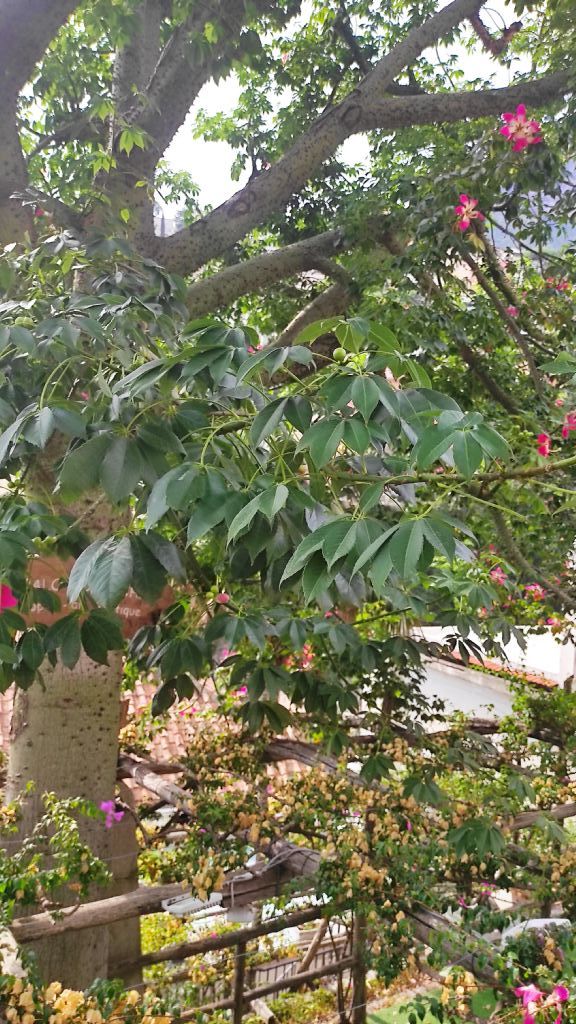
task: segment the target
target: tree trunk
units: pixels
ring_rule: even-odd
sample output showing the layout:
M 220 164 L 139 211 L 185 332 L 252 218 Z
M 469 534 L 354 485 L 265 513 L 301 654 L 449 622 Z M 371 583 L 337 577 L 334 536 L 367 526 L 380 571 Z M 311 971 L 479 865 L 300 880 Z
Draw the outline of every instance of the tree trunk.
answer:
M 6 794 L 8 801 L 23 792 L 27 783 L 34 782 L 34 790 L 24 797 L 20 830 L 22 836 L 29 836 L 42 813 L 42 793 L 53 792 L 61 798 L 79 796 L 99 803 L 114 797 L 118 754 L 118 734 L 120 707 L 121 657 L 111 654 L 109 666 L 97 665 L 83 654 L 75 668 L 69 671 L 59 663 L 54 669 L 43 669 L 44 689 L 36 682 L 29 691 L 16 690 L 14 705 Z M 59 980 L 69 987 L 84 988 L 97 977 L 107 977 L 108 928 L 101 928 L 51 938 L 34 945 L 40 971 L 45 981 Z M 82 823 L 82 837 L 99 857 L 109 857 L 110 835 L 101 820 L 84 819 Z

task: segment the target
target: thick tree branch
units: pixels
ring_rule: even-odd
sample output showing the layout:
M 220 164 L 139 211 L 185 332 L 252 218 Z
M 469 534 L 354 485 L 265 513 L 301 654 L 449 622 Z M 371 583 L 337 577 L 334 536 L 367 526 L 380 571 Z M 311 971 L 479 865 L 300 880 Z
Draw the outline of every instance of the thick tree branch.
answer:
M 499 114 L 521 102 L 535 106 L 542 105 L 562 97 L 571 87 L 571 71 L 558 71 L 541 78 L 498 89 L 449 93 L 440 93 L 411 97 L 382 97 L 377 95 L 363 105 L 362 117 L 354 131 L 385 130 L 394 130 L 405 127 L 428 124 L 445 123 Z
M 150 137 L 156 159 L 160 157 L 185 119 L 194 101 L 205 83 L 217 74 L 225 72 L 236 58 L 242 58 L 243 51 L 242 31 L 253 18 L 254 14 L 270 13 L 270 0 L 258 0 L 248 6 L 244 0 L 201 0 L 181 25 L 174 31 L 159 58 L 145 88 L 134 105 L 126 111 L 126 119 L 144 130 Z M 207 21 L 216 27 L 218 38 L 216 44 L 208 44 L 203 34 Z M 285 16 L 286 22 L 298 5 L 294 3 Z
M 0 97 L 3 104 L 15 105 L 19 92 L 29 79 L 35 66 L 41 59 L 49 43 L 79 4 L 81 0 L 0 0 Z
M 343 315 L 346 311 L 352 298 L 352 289 L 343 282 L 337 281 L 319 294 L 295 316 L 273 342 L 273 347 L 287 347 L 293 344 L 305 327 L 316 321 L 335 316 Z
M 290 196 L 299 191 L 322 164 L 348 136 L 364 130 L 365 109 L 370 109 L 374 96 L 382 96 L 400 73 L 424 51 L 479 9 L 482 0 L 454 0 L 423 24 L 410 29 L 404 39 L 389 51 L 364 78 L 358 87 L 340 103 L 326 110 L 292 146 L 279 161 L 206 217 L 180 232 L 155 244 L 153 253 L 169 269 L 181 273 L 191 272 L 224 251 L 272 213 L 283 206 Z M 412 100 L 408 98 L 394 101 L 403 104 L 410 104 Z M 438 102 L 442 108 L 443 97 Z M 427 97 L 415 97 L 421 101 Z
M 229 305 L 242 295 L 261 291 L 279 281 L 308 270 L 320 269 L 324 274 L 326 257 L 339 251 L 343 245 L 343 235 L 337 228 L 280 249 L 267 252 L 246 261 L 233 265 L 210 277 L 199 280 L 189 288 L 186 298 L 187 307 L 192 316 L 201 316 L 217 308 Z

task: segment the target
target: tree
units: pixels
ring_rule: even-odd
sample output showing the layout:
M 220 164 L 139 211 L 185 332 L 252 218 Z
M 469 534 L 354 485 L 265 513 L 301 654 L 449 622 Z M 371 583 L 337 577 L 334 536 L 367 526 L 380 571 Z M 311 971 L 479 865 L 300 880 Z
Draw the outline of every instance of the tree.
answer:
M 1 454 L 9 494 L 3 499 L 2 561 L 7 602 L 16 593 L 20 610 L 4 606 L 0 627 L 3 686 L 19 686 L 7 792 L 11 799 L 29 779 L 37 785 L 21 819 L 24 834 L 34 827 L 44 790 L 99 802 L 113 798 L 123 641 L 114 610 L 130 587 L 152 604 L 171 581 L 176 599 L 159 621 L 132 638 L 131 659 L 162 670 L 156 711 L 189 694 L 219 656 L 242 647 L 229 684 L 249 688 L 239 716 L 256 733 L 263 725 L 280 732 L 291 718 L 285 699 L 313 716 L 333 751 L 347 741 L 340 719 L 363 706 L 345 680 L 360 667 L 370 674 L 381 656 L 402 667 L 426 648 L 393 633 L 399 618 L 454 623 L 462 657 L 476 651 L 471 631 L 481 632 L 488 651 L 517 623 L 541 617 L 521 587 L 545 587 L 552 615 L 572 608 L 571 580 L 560 578 L 574 516 L 564 494 L 576 457 L 550 455 L 552 421 L 571 438 L 570 383 L 561 408 L 546 373 L 574 374 L 574 359 L 565 349 L 572 307 L 562 276 L 547 272 L 559 259 L 543 255 L 550 219 L 527 212 L 537 189 L 556 198 L 556 222 L 570 220 L 571 194 L 562 183 L 572 138 L 570 42 L 552 13 L 540 25 L 541 73 L 504 88 L 452 88 L 450 69 L 430 64 L 430 47 L 456 39 L 487 46 L 477 0 L 455 0 L 440 11 L 399 8 L 384 18 L 376 4 L 312 5 L 310 28 L 294 29 L 298 3 L 232 0 L 203 3 L 27 3 L 1 0 L 0 13 L 2 61 L 0 237 L 7 247 L 3 264 Z M 240 110 L 221 124 L 199 119 L 204 136 L 229 138 L 253 172 L 249 182 L 219 208 L 194 211 L 193 189 L 162 168 L 161 157 L 205 83 L 235 69 L 242 87 Z M 40 551 L 76 559 L 68 583 L 69 600 L 81 603 L 49 625 L 29 609 L 38 604 L 57 616 L 59 602 L 30 580 L 29 560 Z M 81 984 L 105 970 L 106 938 L 103 933 L 49 952 Z M 154 182 L 190 194 L 187 226 L 169 238 L 154 237 Z M 504 219 L 527 253 L 535 246 L 542 265 L 517 258 L 505 272 L 478 211 Z M 346 171 L 335 157 L 342 142 L 358 132 L 372 132 L 372 177 Z M 374 641 L 331 610 L 373 602 L 392 635 Z M 311 635 L 328 645 L 322 677 L 285 667 Z M 517 112 L 510 141 L 500 136 L 498 117 L 523 103 L 548 113 L 540 143 L 530 120 Z M 510 31 L 492 46 L 527 50 L 542 13 L 535 5 L 523 34 Z M 465 231 L 455 230 L 454 206 L 465 189 L 478 200 Z M 292 101 L 272 118 L 266 95 L 270 82 L 293 89 Z M 534 515 L 558 512 L 545 559 Z M 454 269 L 465 262 L 478 285 L 466 291 Z M 101 827 L 85 833 L 96 853 L 107 853 Z M 276 288 L 261 312 L 250 296 Z M 510 608 L 503 615 L 498 587 L 511 590 Z M 513 529 L 519 512 L 529 528 Z M 499 553 L 485 550 L 497 534 Z

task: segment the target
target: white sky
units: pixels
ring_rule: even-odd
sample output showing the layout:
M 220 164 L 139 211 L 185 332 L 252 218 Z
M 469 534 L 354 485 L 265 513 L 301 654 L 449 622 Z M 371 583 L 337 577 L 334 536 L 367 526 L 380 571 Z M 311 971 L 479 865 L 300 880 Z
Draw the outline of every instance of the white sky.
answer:
M 164 157 L 172 169 L 189 171 L 200 189 L 199 203 L 215 206 L 223 202 L 241 187 L 248 178 L 250 171 L 246 171 L 238 182 L 233 181 L 230 174 L 236 152 L 225 142 L 207 142 L 193 137 L 192 126 L 196 113 L 202 108 L 210 116 L 222 112 L 228 113 L 234 109 L 240 93 L 237 77 L 233 74 L 217 84 L 210 82 L 201 91 L 186 121 L 179 131 Z M 521 66 L 517 60 L 512 71 L 489 56 L 478 43 L 476 50 L 472 55 L 457 47 L 443 48 L 439 51 L 443 57 L 450 53 L 460 53 L 462 57 L 461 65 L 470 80 L 491 77 L 493 86 L 507 86 Z M 340 158 L 351 164 L 368 162 L 368 143 L 365 135 L 357 135 L 348 139 L 340 149 Z M 488 27 L 500 32 L 503 18 L 508 25 L 515 20 L 514 11 L 502 0 L 494 0 L 493 7 L 485 8 L 483 17 Z M 428 55 L 431 60 L 435 59 L 435 50 L 429 50 Z

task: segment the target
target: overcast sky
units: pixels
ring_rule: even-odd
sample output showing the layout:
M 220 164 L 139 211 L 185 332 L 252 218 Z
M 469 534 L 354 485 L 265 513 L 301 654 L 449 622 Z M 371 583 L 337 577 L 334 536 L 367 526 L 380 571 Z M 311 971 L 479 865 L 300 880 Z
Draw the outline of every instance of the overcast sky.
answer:
M 200 203 L 215 206 L 223 202 L 237 190 L 248 178 L 250 171 L 246 172 L 239 182 L 234 182 L 229 174 L 236 153 L 225 143 L 212 143 L 193 138 L 192 126 L 196 112 L 202 108 L 210 115 L 234 110 L 239 94 L 239 88 L 236 76 L 232 74 L 217 84 L 210 82 L 203 88 L 186 121 L 179 131 L 165 155 L 172 169 L 189 171 L 200 188 Z M 491 77 L 494 86 L 507 86 L 521 65 L 516 61 L 512 71 L 487 55 L 479 44 L 474 54 L 463 53 L 462 66 L 470 80 Z M 350 164 L 368 162 L 368 148 L 366 136 L 358 135 L 348 139 L 341 148 L 340 156 Z M 507 25 L 515 19 L 514 11 L 500 0 L 494 0 L 492 7 L 484 9 L 484 17 L 487 25 L 501 31 L 503 17 Z M 451 52 L 458 52 L 457 48 L 451 47 L 440 51 L 442 57 Z M 435 54 L 432 49 L 429 54 L 430 59 L 435 60 Z

